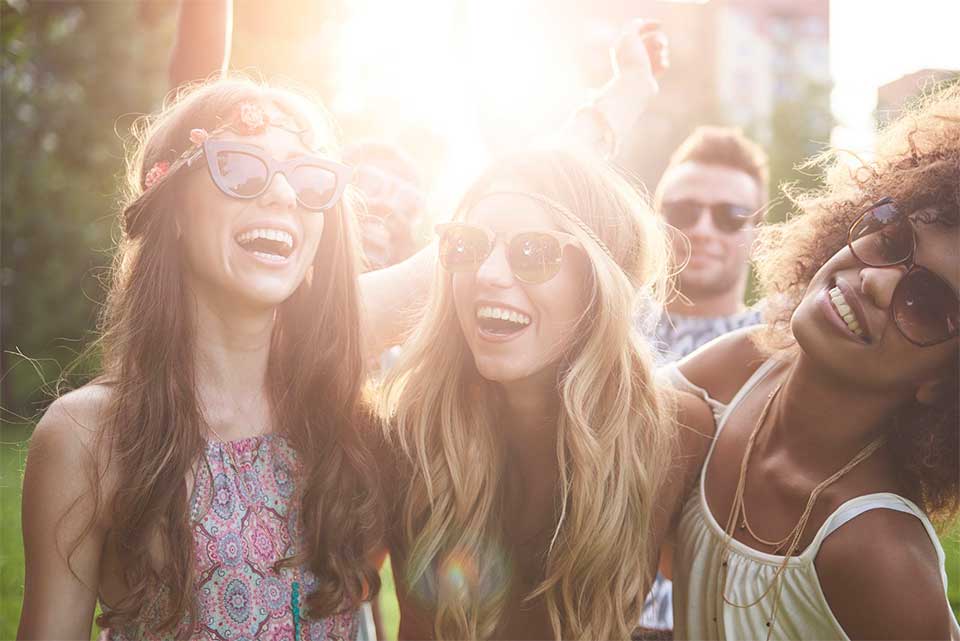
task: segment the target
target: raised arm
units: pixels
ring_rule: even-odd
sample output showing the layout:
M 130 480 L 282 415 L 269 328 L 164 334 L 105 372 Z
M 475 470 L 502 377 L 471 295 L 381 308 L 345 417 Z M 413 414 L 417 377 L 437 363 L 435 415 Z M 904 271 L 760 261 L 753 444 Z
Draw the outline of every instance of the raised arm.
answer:
M 23 484 L 22 512 L 25 570 L 24 596 L 17 639 L 89 640 L 97 598 L 104 531 L 102 524 L 90 521 L 94 511 L 92 495 L 89 443 L 97 420 L 97 401 L 88 390 L 82 389 L 53 403 L 37 426 L 31 438 Z M 88 533 L 80 539 L 87 526 L 93 524 Z
M 613 70 L 612 77 L 597 93 L 590 105 L 576 110 L 560 134 L 560 143 L 580 146 L 607 157 L 633 127 L 649 101 L 659 90 L 656 77 L 667 65 L 666 40 L 657 22 L 637 20 L 629 23 L 612 50 Z M 432 244 L 403 262 L 384 269 L 365 273 L 359 278 L 368 357 L 374 357 L 388 347 L 399 344 L 425 300 L 435 270 L 436 245 Z
M 224 73 L 228 67 L 231 53 L 233 12 L 233 0 L 181 0 L 179 10 L 177 29 L 169 66 L 170 87 L 175 88 L 185 83 L 206 79 L 215 72 Z
M 627 138 L 650 101 L 659 91 L 658 77 L 669 65 L 668 42 L 657 21 L 637 19 L 627 23 L 610 52 L 612 71 L 610 80 L 596 92 L 592 101 L 576 110 L 561 133 L 561 141 L 588 149 L 606 158 L 614 158 L 622 140 Z

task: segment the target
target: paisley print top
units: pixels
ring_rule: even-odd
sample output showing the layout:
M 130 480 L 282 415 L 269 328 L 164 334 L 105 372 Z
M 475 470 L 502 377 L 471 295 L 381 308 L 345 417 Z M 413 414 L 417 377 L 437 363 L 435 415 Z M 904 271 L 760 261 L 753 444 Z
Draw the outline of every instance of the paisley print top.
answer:
M 273 569 L 276 562 L 294 554 L 298 548 L 300 526 L 297 497 L 298 466 L 295 453 L 283 437 L 273 434 L 227 442 L 208 442 L 204 460 L 199 467 L 191 501 L 196 571 L 195 596 L 198 608 L 198 620 L 191 639 L 199 640 L 240 641 L 259 639 L 266 641 L 295 641 L 294 612 L 292 600 L 293 581 L 300 583 L 299 612 L 305 612 L 304 598 L 314 589 L 316 578 L 304 568 Z M 359 614 L 354 611 L 318 620 L 300 618 L 299 640 L 307 641 L 357 641 Z M 101 636 L 113 641 L 174 639 L 176 631 L 164 634 L 155 633 L 151 624 L 158 621 L 164 600 L 162 593 L 147 610 L 143 620 L 136 625 L 108 630 Z M 180 631 L 188 629 L 185 621 Z

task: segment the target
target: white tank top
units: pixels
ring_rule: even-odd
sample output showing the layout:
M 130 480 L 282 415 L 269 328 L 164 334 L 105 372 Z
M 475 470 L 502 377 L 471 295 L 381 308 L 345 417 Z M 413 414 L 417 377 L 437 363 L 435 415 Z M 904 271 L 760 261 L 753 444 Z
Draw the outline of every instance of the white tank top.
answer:
M 772 606 L 772 593 L 751 608 L 737 608 L 723 604 L 718 583 L 718 571 L 726 535 L 709 510 L 704 493 L 705 472 L 713 452 L 713 444 L 705 461 L 698 486 L 686 503 L 677 530 L 673 565 L 675 638 L 704 640 L 765 639 L 768 632 L 767 623 Z M 947 588 L 944 552 L 933 527 L 923 511 L 911 501 L 891 493 L 875 493 L 854 498 L 844 503 L 826 519 L 809 546 L 798 556 L 791 557 L 781 578 L 780 603 L 770 639 L 811 640 L 850 640 L 830 610 L 820 585 L 814 562 L 824 539 L 841 526 L 865 512 L 875 509 L 888 509 L 911 514 L 921 521 L 937 553 L 945 595 Z M 758 599 L 771 583 L 784 557 L 757 551 L 733 539 L 727 552 L 728 568 L 726 598 L 733 603 L 750 603 Z M 657 373 L 676 388 L 703 398 L 714 412 L 718 436 L 728 417 L 741 400 L 766 376 L 777 362 L 771 359 L 762 365 L 739 391 L 727 407 L 686 379 L 674 363 L 662 368 Z

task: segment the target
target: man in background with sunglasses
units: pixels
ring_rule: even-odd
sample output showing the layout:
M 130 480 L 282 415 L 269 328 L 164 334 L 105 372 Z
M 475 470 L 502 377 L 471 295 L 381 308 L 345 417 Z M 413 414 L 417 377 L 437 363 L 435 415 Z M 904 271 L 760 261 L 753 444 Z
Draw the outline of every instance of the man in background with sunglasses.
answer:
M 696 129 L 674 152 L 654 194 L 654 207 L 673 229 L 673 250 L 677 267 L 683 268 L 676 280 L 680 295 L 670 302 L 655 327 L 653 341 L 663 363 L 678 360 L 716 337 L 739 328 L 760 324 L 760 310 L 747 308 L 744 302 L 749 266 L 749 255 L 757 213 L 766 203 L 769 177 L 767 157 L 762 149 L 735 128 L 703 126 Z M 640 638 L 673 638 L 672 583 L 659 573 L 647 599 L 641 622 Z M 660 567 L 669 573 L 670 553 L 664 550 Z
M 754 226 L 767 199 L 769 174 L 766 154 L 758 145 L 745 137 L 739 130 L 725 127 L 703 126 L 696 129 L 673 154 L 655 193 L 654 207 L 674 230 L 673 248 L 677 267 L 682 269 L 678 277 L 679 296 L 670 302 L 656 329 L 656 345 L 666 361 L 678 360 L 720 334 L 761 322 L 759 311 L 745 308 L 744 299 L 749 268 L 750 248 L 754 238 Z

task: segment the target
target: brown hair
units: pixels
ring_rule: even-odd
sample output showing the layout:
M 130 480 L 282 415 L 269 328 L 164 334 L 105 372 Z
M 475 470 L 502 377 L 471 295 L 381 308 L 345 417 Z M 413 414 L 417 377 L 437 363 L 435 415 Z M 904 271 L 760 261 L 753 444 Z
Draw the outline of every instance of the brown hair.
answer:
M 883 130 L 877 140 L 875 160 L 852 167 L 840 159 L 840 151 L 827 152 L 807 164 L 826 168 L 824 188 L 803 194 L 786 187 L 786 194 L 803 213 L 784 223 L 763 228 L 754 255 L 761 287 L 766 299 L 765 314 L 768 325 L 759 342 L 769 352 L 795 345 L 789 322 L 814 274 L 846 244 L 849 226 L 864 209 L 884 197 L 893 197 L 902 211 L 930 210 L 932 220 L 955 227 L 960 217 L 960 85 L 928 96 L 909 112 Z M 937 407 L 911 403 L 891 417 L 888 430 L 894 442 L 890 450 L 897 456 L 903 480 L 915 501 L 942 524 L 955 517 L 960 505 L 960 400 L 952 391 Z M 960 366 L 955 359 L 946 374 L 955 392 L 960 375 Z
M 100 463 L 108 465 L 117 490 L 105 506 L 99 478 L 95 484 L 97 510 L 109 513 L 119 563 L 130 594 L 97 621 L 104 628 L 142 621 L 150 605 L 163 593 L 165 606 L 157 626 L 161 631 L 176 630 L 185 618 L 193 625 L 198 619 L 194 591 L 193 539 L 185 479 L 204 454 L 204 417 L 196 395 L 193 322 L 189 305 L 182 304 L 186 291 L 173 216 L 183 197 L 175 171 L 145 194 L 142 187 L 145 171 L 157 161 L 172 159 L 187 148 L 190 128 L 214 129 L 243 102 L 275 105 L 328 147 L 330 126 L 316 107 L 303 96 L 239 78 L 212 82 L 173 97 L 158 115 L 142 119 L 134 127 L 122 218 L 126 232 L 119 241 L 101 328 L 102 378 L 112 388 L 108 419 L 96 435 Z M 324 214 L 327 219 L 312 268 L 313 274 L 279 307 L 268 360 L 269 399 L 277 432 L 288 438 L 300 461 L 303 488 L 299 510 L 303 526 L 303 548 L 298 557 L 282 563 L 304 562 L 317 578 L 317 588 L 306 600 L 312 616 L 324 616 L 356 605 L 379 589 L 379 579 L 368 558 L 379 543 L 379 493 L 371 454 L 361 439 L 359 394 L 364 378 L 359 321 L 356 234 L 348 198 Z M 152 565 L 148 542 L 160 540 L 162 566 Z
M 767 155 L 759 145 L 749 139 L 737 128 L 714 126 L 699 126 L 688 136 L 672 154 L 664 174 L 680 164 L 691 162 L 721 166 L 741 171 L 753 178 L 759 188 L 762 201 L 767 198 L 769 186 L 769 171 Z M 658 188 L 655 198 L 655 205 L 659 207 L 662 196 Z

